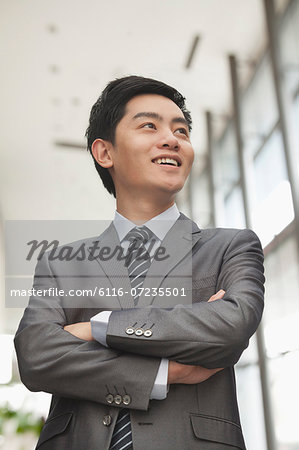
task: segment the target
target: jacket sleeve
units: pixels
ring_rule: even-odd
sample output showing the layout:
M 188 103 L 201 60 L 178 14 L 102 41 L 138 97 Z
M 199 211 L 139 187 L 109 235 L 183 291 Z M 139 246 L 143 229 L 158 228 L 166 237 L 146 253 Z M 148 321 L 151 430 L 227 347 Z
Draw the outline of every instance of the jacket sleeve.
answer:
M 45 296 L 41 297 L 32 296 L 22 318 L 15 337 L 15 345 L 18 361 L 21 380 L 31 391 L 44 391 L 60 396 L 93 401 L 108 404 L 106 397 L 108 393 L 124 395 L 128 394 L 131 399 L 131 403 L 125 407 L 143 410 L 148 408 L 150 396 L 160 364 L 161 358 L 138 355 L 107 348 L 94 341 L 84 341 L 72 335 L 63 329 L 67 322 L 65 311 L 62 307 L 60 298 Z M 46 253 L 36 266 L 33 288 L 38 289 L 48 289 L 57 286 L 55 278 L 52 274 Z
M 235 234 L 228 246 L 223 258 L 217 284 L 218 288 L 226 291 L 223 299 L 211 302 L 194 302 L 192 306 L 180 305 L 170 308 L 163 308 L 149 307 L 119 311 L 114 311 L 110 316 L 107 333 L 107 344 L 113 348 L 153 357 L 164 357 L 184 364 L 201 365 L 208 368 L 217 368 L 230 366 L 236 363 L 244 350 L 248 345 L 249 339 L 258 327 L 263 311 L 264 284 L 263 265 L 263 253 L 259 240 L 252 230 L 241 230 Z M 150 328 L 152 333 L 149 337 L 143 335 L 138 337 L 134 334 L 127 335 L 126 328 L 133 324 L 137 327 Z

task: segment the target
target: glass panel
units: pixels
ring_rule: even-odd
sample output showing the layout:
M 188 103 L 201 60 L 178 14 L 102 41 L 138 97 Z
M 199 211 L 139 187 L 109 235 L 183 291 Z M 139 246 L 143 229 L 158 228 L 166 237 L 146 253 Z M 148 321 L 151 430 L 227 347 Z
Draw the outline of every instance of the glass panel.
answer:
M 255 365 L 241 368 L 236 368 L 237 387 L 238 401 L 239 405 L 241 422 L 244 434 L 245 442 L 248 449 L 252 449 L 267 450 L 265 438 L 264 425 L 263 410 L 261 392 L 261 388 L 259 376 L 259 368 Z
M 261 239 L 263 246 L 267 245 L 273 238 L 277 234 L 283 230 L 293 219 L 294 215 L 290 185 L 287 178 L 286 164 L 284 159 L 282 139 L 280 131 L 275 131 L 266 143 L 255 159 L 254 164 L 254 194 L 253 199 L 254 203 L 253 212 L 253 222 L 255 230 Z
M 298 409 L 299 399 L 298 378 L 299 356 L 299 351 L 288 354 L 274 360 L 270 361 L 273 412 L 275 428 L 275 432 L 278 443 L 278 450 L 299 450 L 299 444 Z
M 299 284 L 299 265 L 298 261 L 296 241 L 294 236 L 289 236 L 286 240 L 270 253 L 266 255 L 265 262 L 266 287 L 265 294 L 265 310 L 264 314 L 265 336 L 265 343 L 267 355 L 273 357 L 290 350 L 299 349 L 299 331 L 298 327 L 299 319 L 299 304 L 298 300 Z
M 230 190 L 234 184 L 238 181 L 239 177 L 238 157 L 236 144 L 235 133 L 231 123 L 227 129 L 222 139 L 218 143 L 216 147 L 216 156 L 214 159 L 215 168 L 215 172 L 216 188 L 220 190 L 223 196 L 224 197 Z
M 225 200 L 225 222 L 226 220 L 225 226 L 232 228 L 245 228 L 246 226 L 243 201 L 242 192 L 240 186 L 236 186 L 232 191 Z
M 278 119 L 278 113 L 275 93 L 272 73 L 270 61 L 268 56 L 266 56 L 259 67 L 251 84 L 243 97 L 243 101 L 241 103 L 241 110 L 243 126 L 243 132 L 245 140 L 250 138 L 262 137 L 269 134 L 269 133 L 274 126 Z
M 299 179 L 299 96 L 298 94 L 293 105 L 292 113 L 293 125 L 293 129 L 295 132 L 295 138 L 294 142 L 295 150 L 296 163 L 297 167 L 297 175 Z
M 286 82 L 287 82 L 287 88 L 291 91 L 298 89 L 299 81 L 299 54 L 298 50 L 299 32 L 299 3 L 298 1 L 291 4 L 283 22 L 281 29 L 280 40 L 280 45 L 282 64 Z
M 266 293 L 264 321 L 266 355 L 271 358 L 269 362 L 269 370 L 275 434 L 278 441 L 278 450 L 299 450 L 299 438 L 297 406 L 299 401 L 298 378 L 299 356 L 299 331 L 298 327 L 299 319 L 299 305 L 298 301 L 299 283 L 299 266 L 295 236 L 291 235 L 265 256 Z
M 206 169 L 199 175 L 192 174 L 192 207 L 193 215 L 195 222 L 199 224 L 203 228 L 211 225 L 211 213 L 209 191 L 209 184 L 208 175 Z

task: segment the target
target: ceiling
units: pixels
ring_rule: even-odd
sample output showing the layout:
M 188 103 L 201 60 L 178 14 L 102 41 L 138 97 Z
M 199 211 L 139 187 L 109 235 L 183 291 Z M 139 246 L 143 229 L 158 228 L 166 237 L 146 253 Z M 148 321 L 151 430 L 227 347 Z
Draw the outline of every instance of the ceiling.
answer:
M 193 142 L 198 158 L 205 152 L 206 138 L 204 112 L 209 109 L 216 115 L 216 126 L 221 126 L 225 117 L 231 113 L 231 95 L 228 60 L 228 54 L 235 54 L 240 61 L 240 72 L 243 81 L 266 42 L 263 4 L 262 0 L 154 0 L 150 2 L 141 0 L 88 0 L 84 1 L 64 0 L 22 0 L 0 1 L 0 17 L 1 97 L 0 115 L 1 123 L 0 212 L 3 219 L 111 219 L 114 209 L 114 200 L 102 187 L 89 154 L 83 149 L 56 146 L 55 142 L 62 141 L 82 145 L 90 109 L 107 82 L 116 77 L 132 74 L 154 77 L 174 86 L 185 95 L 194 120 Z M 199 42 L 190 67 L 186 69 L 186 62 L 195 36 L 199 36 Z M 286 2 L 280 0 L 278 7 Z

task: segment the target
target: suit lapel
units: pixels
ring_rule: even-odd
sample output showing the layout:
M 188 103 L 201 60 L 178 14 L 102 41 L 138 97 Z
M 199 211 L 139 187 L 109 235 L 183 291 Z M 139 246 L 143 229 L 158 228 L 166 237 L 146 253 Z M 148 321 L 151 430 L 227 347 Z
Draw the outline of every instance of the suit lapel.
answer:
M 111 257 L 97 257 L 96 260 L 108 278 L 111 284 L 111 293 L 114 287 L 116 292 L 122 292 L 123 294 L 118 295 L 118 298 L 120 306 L 125 309 L 134 307 L 134 302 L 130 292 L 131 286 L 128 276 L 128 271 L 124 264 L 124 260 L 119 260 L 118 257 L 121 248 L 119 238 L 113 223 L 111 223 L 109 227 L 103 232 L 99 238 L 99 248 L 107 247 L 112 253 L 116 250 L 115 254 Z

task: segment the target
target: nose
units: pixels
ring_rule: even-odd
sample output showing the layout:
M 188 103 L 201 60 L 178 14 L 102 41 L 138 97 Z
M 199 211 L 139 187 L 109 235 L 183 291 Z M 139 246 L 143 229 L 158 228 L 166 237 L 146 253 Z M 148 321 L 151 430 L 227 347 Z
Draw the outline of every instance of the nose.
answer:
M 170 130 L 169 132 L 165 132 L 163 136 L 160 140 L 158 144 L 158 147 L 161 148 L 168 148 L 173 150 L 177 150 L 181 147 L 180 146 L 178 139 L 173 134 Z

